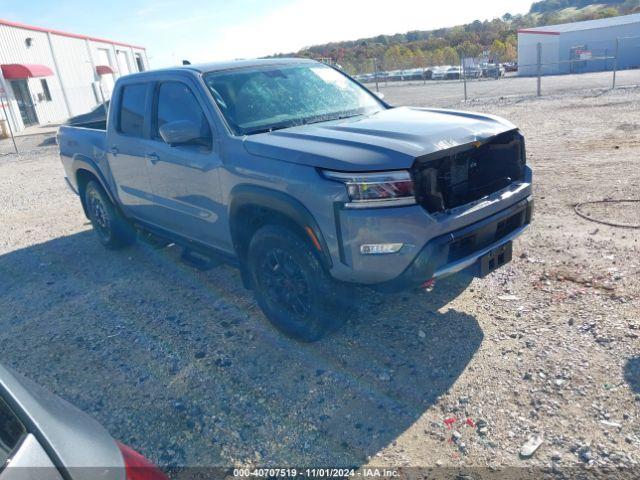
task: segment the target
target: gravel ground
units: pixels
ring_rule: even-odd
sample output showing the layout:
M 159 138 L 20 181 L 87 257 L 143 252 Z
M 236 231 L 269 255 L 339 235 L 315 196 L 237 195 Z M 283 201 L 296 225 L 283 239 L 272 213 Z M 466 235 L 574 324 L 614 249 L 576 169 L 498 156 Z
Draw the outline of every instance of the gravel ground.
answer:
M 155 250 L 140 244 L 120 252 L 105 251 L 95 239 L 76 199 L 65 187 L 55 145 L 43 137 L 19 138 L 22 154 L 0 156 L 0 283 L 0 360 L 92 414 L 118 438 L 163 466 L 320 465 L 365 465 L 399 467 L 516 467 L 535 478 L 542 468 L 551 472 L 572 472 L 574 468 L 613 468 L 621 476 L 640 475 L 640 231 L 593 223 L 575 215 L 574 203 L 590 200 L 640 198 L 640 89 L 621 89 L 613 92 L 591 91 L 536 100 L 511 98 L 455 106 L 504 116 L 522 127 L 535 177 L 536 212 L 534 225 L 515 245 L 514 262 L 484 280 L 473 280 L 466 292 L 448 303 L 452 285 L 441 283 L 431 293 L 413 292 L 392 296 L 361 292 L 359 313 L 341 331 L 314 345 L 301 345 L 273 331 L 234 269 L 224 266 L 202 273 L 180 263 L 178 249 Z M 640 223 L 639 204 L 590 206 L 589 214 L 628 223 Z M 402 104 L 427 105 L 430 100 L 416 89 L 403 93 Z M 528 459 L 520 454 L 527 442 L 533 448 L 543 441 Z

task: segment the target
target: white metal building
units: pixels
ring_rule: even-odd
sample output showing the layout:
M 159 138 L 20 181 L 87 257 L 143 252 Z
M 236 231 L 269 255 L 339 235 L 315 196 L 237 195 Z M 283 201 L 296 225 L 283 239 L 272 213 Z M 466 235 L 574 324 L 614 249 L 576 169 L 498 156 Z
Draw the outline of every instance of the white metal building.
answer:
M 640 68 L 640 13 L 630 15 L 594 20 L 524 29 L 518 30 L 518 53 L 519 75 L 528 76 L 537 75 L 538 65 L 538 43 L 541 47 L 541 71 L 542 75 L 574 73 L 593 71 L 611 70 L 615 66 L 619 69 Z
M 0 122 L 8 118 L 14 131 L 19 131 L 30 125 L 56 123 L 69 117 L 87 112 L 110 97 L 114 82 L 119 76 L 148 69 L 148 61 L 144 47 L 92 37 L 0 20 L 0 105 L 5 112 L 0 114 Z

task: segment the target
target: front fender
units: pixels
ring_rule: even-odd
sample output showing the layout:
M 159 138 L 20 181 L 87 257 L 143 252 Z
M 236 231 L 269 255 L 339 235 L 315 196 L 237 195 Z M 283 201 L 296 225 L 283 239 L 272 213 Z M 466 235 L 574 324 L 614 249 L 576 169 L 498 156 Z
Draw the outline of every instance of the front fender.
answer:
M 268 188 L 254 185 L 238 185 L 230 191 L 229 210 L 229 218 L 231 222 L 231 234 L 235 245 L 238 233 L 237 229 L 238 221 L 234 222 L 243 207 L 254 206 L 274 211 L 286 217 L 297 224 L 307 234 L 314 244 L 317 250 L 324 267 L 331 268 L 332 262 L 326 242 L 318 224 L 312 214 L 300 201 L 288 194 Z

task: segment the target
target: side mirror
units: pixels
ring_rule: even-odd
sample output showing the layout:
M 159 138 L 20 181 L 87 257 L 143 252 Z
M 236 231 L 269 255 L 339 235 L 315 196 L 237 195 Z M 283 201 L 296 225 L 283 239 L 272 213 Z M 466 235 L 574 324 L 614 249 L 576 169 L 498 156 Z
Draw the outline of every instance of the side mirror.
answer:
M 159 133 L 164 142 L 171 146 L 184 145 L 197 143 L 201 136 L 201 130 L 199 126 L 192 122 L 187 120 L 179 120 L 164 124 L 159 129 Z
M 382 99 L 386 98 L 385 97 L 384 93 L 380 92 L 374 92 L 377 97 L 382 100 Z

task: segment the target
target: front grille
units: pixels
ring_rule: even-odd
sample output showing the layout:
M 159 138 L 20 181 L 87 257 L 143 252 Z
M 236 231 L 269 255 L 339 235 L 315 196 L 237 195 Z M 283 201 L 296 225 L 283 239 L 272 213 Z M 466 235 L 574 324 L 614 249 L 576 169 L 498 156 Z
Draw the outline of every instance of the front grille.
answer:
M 417 159 L 412 170 L 417 200 L 426 210 L 432 213 L 448 210 L 482 198 L 507 186 L 513 182 L 523 180 L 524 176 L 525 155 L 524 140 L 519 131 L 512 131 L 497 136 L 484 143 L 468 146 L 434 158 L 430 156 Z
M 527 210 L 523 209 L 497 222 L 492 222 L 481 228 L 474 230 L 470 233 L 461 235 L 449 244 L 449 250 L 447 264 L 461 259 L 500 240 L 527 223 Z

